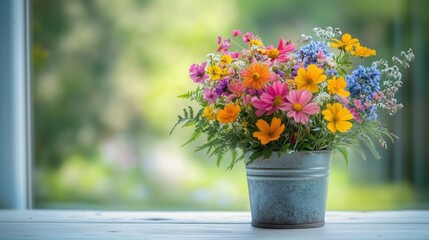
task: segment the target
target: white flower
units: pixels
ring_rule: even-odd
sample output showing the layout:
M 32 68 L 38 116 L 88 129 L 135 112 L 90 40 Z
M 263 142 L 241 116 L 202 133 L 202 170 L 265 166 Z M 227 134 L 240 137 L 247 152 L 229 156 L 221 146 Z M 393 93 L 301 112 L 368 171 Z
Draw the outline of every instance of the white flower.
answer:
M 314 99 L 315 102 L 321 107 L 327 102 L 331 100 L 331 95 L 325 92 L 320 92 Z

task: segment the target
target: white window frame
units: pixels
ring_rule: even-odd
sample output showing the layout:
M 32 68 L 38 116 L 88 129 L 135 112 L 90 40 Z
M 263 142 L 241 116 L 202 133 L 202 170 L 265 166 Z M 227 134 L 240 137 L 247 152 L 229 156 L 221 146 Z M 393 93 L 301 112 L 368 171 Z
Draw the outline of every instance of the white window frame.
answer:
M 0 208 L 27 209 L 32 208 L 32 169 L 31 98 L 30 65 L 30 0 L 0 0 L 0 95 L 1 99 L 0 108 Z

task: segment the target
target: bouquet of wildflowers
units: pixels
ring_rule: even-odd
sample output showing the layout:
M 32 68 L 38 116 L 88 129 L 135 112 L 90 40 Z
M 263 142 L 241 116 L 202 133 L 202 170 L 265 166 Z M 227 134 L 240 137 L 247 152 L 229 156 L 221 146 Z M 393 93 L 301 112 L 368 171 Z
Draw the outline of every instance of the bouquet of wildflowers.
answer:
M 198 85 L 196 89 L 180 96 L 197 102 L 200 107 L 197 111 L 190 107 L 184 109 L 183 115 L 178 116 L 177 125 L 194 126 L 195 130 L 188 143 L 196 140 L 203 134 L 207 134 L 207 142 L 197 148 L 197 152 L 205 149 L 210 156 L 217 155 L 218 165 L 227 152 L 231 152 L 230 169 L 247 155 L 250 162 L 260 157 L 268 158 L 274 153 L 280 155 L 298 151 L 337 150 L 348 160 L 348 149 L 352 146 L 365 158 L 361 145 L 366 145 L 377 158 L 379 157 L 373 139 L 377 140 L 386 148 L 385 136 L 393 140 L 394 136 L 377 121 L 378 110 L 384 110 L 393 115 L 403 106 L 396 100 L 395 95 L 402 84 L 399 66 L 408 67 L 414 56 L 411 49 L 392 59 L 394 65 L 390 66 L 386 60 L 367 62 L 366 58 L 376 56 L 376 51 L 362 45 L 359 40 L 347 33 L 342 34 L 340 30 L 329 27 L 325 29 L 315 28 L 316 37 L 302 35 L 296 43 L 280 38 L 277 46 L 265 45 L 261 38 L 250 32 L 243 34 L 238 30 L 232 31 L 232 38 L 218 37 L 216 53 L 208 54 L 205 61 L 199 64 L 192 64 L 189 70 L 190 78 Z

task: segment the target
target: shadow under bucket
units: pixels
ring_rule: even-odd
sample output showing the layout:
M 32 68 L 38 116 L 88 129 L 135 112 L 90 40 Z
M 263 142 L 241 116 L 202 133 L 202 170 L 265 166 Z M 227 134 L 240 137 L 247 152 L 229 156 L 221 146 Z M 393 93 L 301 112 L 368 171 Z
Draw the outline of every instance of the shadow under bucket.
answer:
M 269 228 L 307 228 L 320 227 L 324 225 L 330 165 L 332 151 L 311 151 L 307 152 L 297 152 L 289 154 L 282 154 L 279 158 L 275 152 L 270 159 L 265 159 L 260 158 L 247 165 L 246 170 L 252 219 L 252 225 L 256 227 Z

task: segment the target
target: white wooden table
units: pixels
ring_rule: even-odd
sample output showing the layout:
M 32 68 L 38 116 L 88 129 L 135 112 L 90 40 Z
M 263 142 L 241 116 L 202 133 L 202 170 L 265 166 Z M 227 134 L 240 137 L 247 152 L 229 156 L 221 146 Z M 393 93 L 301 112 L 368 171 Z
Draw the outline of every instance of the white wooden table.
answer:
M 36 210 L 25 211 L 7 210 L 0 210 L 0 239 L 41 239 L 45 240 L 54 239 L 171 239 L 212 239 L 216 238 L 227 239 L 359 239 L 429 239 L 429 211 L 397 211 L 375 212 L 328 212 L 326 216 L 326 226 L 319 228 L 295 230 L 260 229 L 250 226 L 250 213 L 246 212 L 115 212 Z

